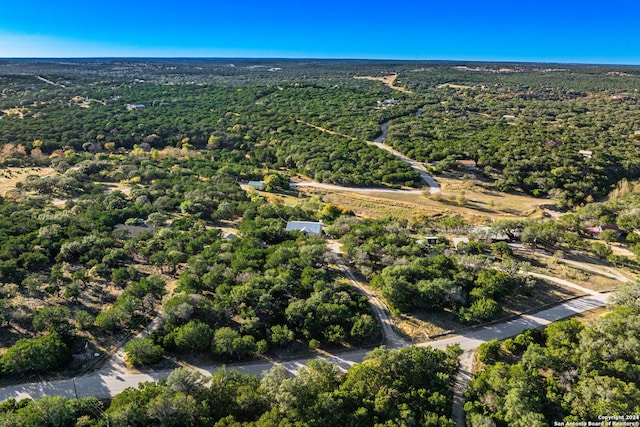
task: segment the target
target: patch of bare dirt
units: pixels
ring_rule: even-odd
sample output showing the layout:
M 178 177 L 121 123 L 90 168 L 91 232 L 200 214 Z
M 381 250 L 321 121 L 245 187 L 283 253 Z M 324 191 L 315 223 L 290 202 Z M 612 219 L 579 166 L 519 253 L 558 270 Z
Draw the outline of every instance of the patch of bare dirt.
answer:
M 366 76 L 356 76 L 353 78 L 358 79 L 376 81 L 381 82 L 390 88 L 404 93 L 412 93 L 411 91 L 405 88 L 400 86 L 396 86 L 395 83 L 398 77 L 398 74 L 393 74 L 386 76 L 382 77 Z

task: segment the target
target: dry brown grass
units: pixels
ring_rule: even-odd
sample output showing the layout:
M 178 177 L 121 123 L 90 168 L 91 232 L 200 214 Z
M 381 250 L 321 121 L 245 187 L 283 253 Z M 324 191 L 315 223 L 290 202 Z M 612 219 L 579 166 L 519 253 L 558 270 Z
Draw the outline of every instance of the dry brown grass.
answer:
M 458 329 L 462 326 L 456 321 L 455 314 L 451 312 L 426 312 L 422 313 L 413 313 L 410 315 L 405 315 L 395 321 L 396 326 L 407 338 L 413 342 L 423 342 L 428 340 L 434 336 Z
M 32 175 L 43 176 L 53 174 L 56 172 L 51 168 L 35 168 L 31 167 L 25 168 L 9 167 L 0 169 L 0 196 L 5 196 L 10 191 L 15 189 L 18 182 L 23 182 L 28 176 Z
M 534 310 L 543 308 L 553 304 L 557 304 L 572 298 L 583 296 L 586 294 L 578 290 L 542 280 L 538 280 L 528 296 L 523 295 L 517 288 L 514 293 L 506 298 L 503 303 L 503 307 L 506 314 L 511 315 L 516 315 Z
M 379 81 L 386 85 L 390 88 L 404 93 L 412 93 L 411 91 L 403 87 L 395 86 L 395 82 L 398 76 L 397 74 L 392 74 L 383 77 L 365 76 L 356 76 L 353 78 L 358 79 L 375 81 Z
M 599 307 L 591 310 L 585 311 L 574 316 L 576 319 L 582 323 L 587 323 L 594 319 L 599 318 L 611 312 L 608 308 L 604 307 Z
M 353 211 L 359 216 L 370 218 L 378 218 L 390 216 L 396 218 L 409 218 L 424 216 L 430 216 L 440 214 L 440 210 L 418 205 L 409 201 L 403 201 L 389 196 L 395 195 L 388 193 L 378 193 L 360 194 L 352 192 L 315 189 L 299 187 L 300 191 L 308 195 L 320 194 L 323 195 L 323 200 L 330 203 Z M 413 195 L 412 197 L 416 198 L 423 197 L 419 195 Z
M 510 217 L 517 216 L 524 218 L 537 218 L 543 216 L 543 212 L 540 206 L 551 203 L 549 200 L 536 198 L 523 194 L 502 193 L 491 188 L 490 184 L 478 180 L 468 179 L 460 179 L 459 177 L 446 175 L 437 177 L 437 180 L 441 186 L 443 197 L 449 197 L 455 199 L 461 192 L 465 192 L 465 198 L 469 207 L 473 208 L 488 209 L 500 216 Z
M 118 182 L 116 183 L 112 182 L 98 181 L 94 181 L 94 183 L 99 185 L 103 185 L 107 187 L 106 191 L 110 193 L 117 190 L 128 196 L 130 195 L 132 189 L 131 186 L 131 182 L 125 181 Z
M 540 207 L 545 201 L 530 197 L 517 195 L 494 193 L 489 193 L 485 189 L 463 181 L 453 187 L 454 181 L 450 180 L 443 188 L 443 192 L 437 195 L 396 192 L 370 192 L 365 195 L 350 191 L 340 191 L 298 187 L 299 192 L 309 195 L 320 194 L 328 202 L 350 209 L 360 216 L 378 218 L 388 216 L 399 218 L 408 218 L 438 215 L 460 215 L 471 223 L 478 224 L 496 219 L 540 218 L 544 215 Z M 458 198 L 464 190 L 464 204 L 458 204 Z M 453 190 L 460 187 L 459 191 Z
M 455 84 L 449 83 L 445 83 L 437 86 L 437 88 L 443 88 L 447 87 L 457 89 L 473 89 L 473 86 Z
M 30 111 L 26 108 L 22 107 L 20 108 L 12 108 L 4 110 L 0 110 L 1 112 L 5 114 L 9 117 L 18 117 L 23 120 L 24 116 Z
M 532 269 L 541 273 L 567 280 L 584 287 L 599 292 L 609 292 L 620 288 L 620 282 L 598 274 L 593 272 L 582 270 L 571 265 L 556 262 L 551 258 L 537 256 L 531 258 L 534 262 L 535 268 Z

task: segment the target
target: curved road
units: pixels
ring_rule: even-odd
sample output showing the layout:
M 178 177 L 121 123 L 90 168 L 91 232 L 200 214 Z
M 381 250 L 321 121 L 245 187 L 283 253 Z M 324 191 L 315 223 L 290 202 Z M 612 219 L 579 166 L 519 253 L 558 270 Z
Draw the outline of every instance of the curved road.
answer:
M 390 153 L 402 161 L 409 164 L 412 168 L 418 172 L 423 182 L 429 186 L 429 190 L 431 194 L 441 193 L 440 186 L 426 170 L 422 164 L 405 156 L 388 145 L 384 144 L 388 134 L 388 122 L 381 123 L 381 135 L 376 138 L 372 141 L 365 141 L 368 145 L 373 145 Z M 352 191 L 361 193 L 372 192 L 401 192 L 409 194 L 421 194 L 425 190 L 410 190 L 359 188 L 309 182 L 303 183 L 291 183 L 290 186 L 307 186 L 325 189 L 333 190 Z M 353 137 L 343 134 L 300 120 L 296 120 L 296 122 L 305 124 L 318 130 L 324 132 L 334 135 L 338 135 L 355 140 Z
M 458 344 L 464 352 L 461 358 L 460 371 L 455 381 L 453 415 L 457 425 L 464 425 L 463 398 L 462 394 L 471 377 L 474 350 L 482 343 L 495 339 L 502 340 L 516 335 L 527 329 L 541 327 L 576 314 L 606 305 L 608 296 L 561 279 L 541 274 L 526 272 L 532 276 L 547 279 L 581 291 L 588 295 L 530 315 L 524 315 L 512 320 L 468 330 L 458 335 L 435 341 L 417 344 L 443 350 L 449 345 Z M 97 372 L 70 379 L 16 385 L 0 388 L 0 401 L 10 398 L 36 398 L 52 395 L 59 395 L 67 398 L 93 396 L 101 399 L 112 397 L 129 387 L 135 387 L 142 382 L 166 378 L 171 370 L 142 373 L 128 373 L 122 363 L 122 355 L 118 355 Z M 337 264 L 357 289 L 368 298 L 373 311 L 381 325 L 384 343 L 392 349 L 412 345 L 395 332 L 388 308 L 383 301 L 369 291 L 365 285 L 358 281 L 342 259 L 340 243 L 334 242 L 328 245 L 337 256 Z M 333 355 L 324 354 L 313 357 L 283 362 L 242 363 L 227 366 L 240 372 L 259 375 L 277 365 L 282 365 L 288 371 L 294 374 L 311 359 L 327 360 L 345 371 L 352 365 L 363 360 L 369 350 L 354 350 Z M 440 192 L 440 186 L 426 171 L 420 163 L 403 155 L 384 143 L 387 135 L 388 121 L 382 124 L 382 134 L 373 141 L 366 142 L 389 152 L 418 171 L 423 181 L 429 185 L 431 194 Z M 422 194 L 424 190 L 407 190 L 376 188 L 359 188 L 309 182 L 290 183 L 292 187 L 305 186 L 338 191 L 352 191 L 360 193 L 397 192 L 412 194 Z M 610 271 L 608 275 L 601 270 L 579 263 L 581 267 L 623 281 L 629 280 Z M 220 369 L 220 365 L 196 367 L 205 374 L 210 374 Z M 308 124 L 322 131 L 333 132 Z
M 153 381 L 167 377 L 170 370 L 147 373 L 98 372 L 71 379 L 15 385 L 0 389 L 0 401 L 13 397 L 18 399 L 28 397 L 35 398 L 51 395 L 74 397 L 94 396 L 98 398 L 111 398 L 128 387 L 136 387 L 140 382 Z M 598 294 L 576 299 L 534 314 L 522 316 L 516 319 L 473 329 L 441 340 L 418 344 L 418 346 L 428 346 L 439 349 L 445 349 L 447 345 L 458 344 L 465 351 L 473 350 L 484 342 L 494 339 L 504 339 L 516 335 L 529 328 L 538 328 L 582 312 L 606 305 L 608 295 Z M 355 350 L 332 355 L 324 355 L 283 362 L 269 361 L 265 362 L 228 365 L 228 368 L 247 373 L 258 375 L 276 365 L 281 365 L 291 373 L 295 373 L 311 359 L 321 359 L 328 360 L 344 370 L 363 360 L 368 350 Z M 197 368 L 206 373 L 212 373 L 219 369 L 220 365 Z
M 391 315 L 387 305 L 364 284 L 357 279 L 349 267 L 344 263 L 344 259 L 342 255 L 342 244 L 334 240 L 329 240 L 327 246 L 336 257 L 336 263 L 340 269 L 353 285 L 362 295 L 366 296 L 373 311 L 380 325 L 384 344 L 390 348 L 397 348 L 406 346 L 409 342 L 399 335 L 394 328 Z
M 435 194 L 441 192 L 440 186 L 426 170 L 422 164 L 402 154 L 390 146 L 384 143 L 388 134 L 388 126 L 389 122 L 384 122 L 381 126 L 381 135 L 372 141 L 367 141 L 368 144 L 371 144 L 390 153 L 402 161 L 409 164 L 411 167 L 419 173 L 421 178 L 430 188 L 430 193 Z

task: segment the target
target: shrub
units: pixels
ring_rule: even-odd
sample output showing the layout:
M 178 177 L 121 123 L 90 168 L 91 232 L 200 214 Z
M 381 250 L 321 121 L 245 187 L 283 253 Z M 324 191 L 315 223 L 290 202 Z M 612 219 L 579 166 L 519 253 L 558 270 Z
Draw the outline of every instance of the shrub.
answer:
M 495 270 L 484 270 L 479 273 L 476 283 L 477 288 L 473 289 L 472 296 L 476 296 L 499 299 L 510 293 L 516 284 L 516 281 L 507 273 Z
M 496 301 L 490 298 L 480 298 L 472 303 L 472 305 L 468 308 L 462 307 L 459 313 L 459 318 L 461 322 L 468 323 L 481 322 L 490 320 L 498 316 L 502 313 L 502 308 Z
M 241 338 L 238 332 L 229 327 L 221 327 L 215 331 L 214 338 L 212 345 L 212 352 L 216 355 L 230 355 L 234 354 L 234 340 Z
M 177 348 L 182 351 L 205 351 L 209 346 L 213 335 L 213 331 L 209 325 L 200 321 L 193 320 L 175 330 L 175 335 L 174 342 Z
M 294 332 L 290 330 L 287 326 L 275 325 L 270 328 L 271 333 L 270 338 L 271 343 L 277 346 L 285 346 L 289 343 L 294 340 Z
M 486 364 L 495 363 L 498 359 L 500 355 L 501 346 L 500 342 L 496 339 L 483 343 L 479 346 L 478 351 L 478 360 Z
M 497 242 L 492 245 L 492 253 L 497 256 L 502 258 L 505 257 L 510 257 L 513 255 L 513 251 L 506 242 Z
M 504 345 L 505 349 L 512 353 L 512 354 L 516 354 L 518 351 L 518 346 L 514 341 L 514 340 L 510 338 L 504 341 Z
M 515 355 L 522 354 L 531 344 L 536 343 L 543 343 L 543 334 L 540 330 L 534 329 L 528 329 L 523 332 L 512 339 L 508 339 L 504 341 L 504 347 L 510 352 Z
M 199 393 L 204 389 L 205 384 L 208 380 L 206 376 L 197 370 L 189 368 L 183 367 L 176 369 L 170 373 L 167 379 L 167 385 L 175 394 L 180 392 L 192 395 Z
M 329 325 L 323 332 L 324 337 L 326 338 L 328 342 L 333 343 L 338 343 L 345 342 L 347 338 L 347 335 L 343 327 L 339 325 Z
M 69 309 L 62 306 L 56 307 L 44 307 L 37 312 L 32 321 L 33 328 L 37 331 L 44 331 L 55 332 L 67 338 L 71 333 L 72 327 L 69 321 L 71 315 Z
M 95 320 L 95 325 L 102 330 L 111 333 L 120 330 L 125 326 L 128 316 L 122 309 L 118 308 L 111 308 L 111 309 L 104 311 L 97 316 Z
M 261 354 L 263 354 L 267 352 L 268 350 L 268 345 L 267 341 L 263 339 L 256 342 L 256 353 Z
M 155 344 L 151 338 L 143 338 L 139 339 L 134 339 L 128 342 L 125 347 L 126 356 L 129 363 L 134 366 L 153 364 L 158 362 L 162 359 L 164 350 L 161 346 Z
M 84 310 L 77 310 L 74 314 L 74 318 L 76 326 L 76 329 L 80 330 L 80 331 L 89 329 L 94 323 L 95 319 L 91 314 Z
M 371 316 L 366 314 L 357 318 L 354 323 L 351 329 L 350 334 L 352 337 L 363 341 L 376 336 L 379 333 L 380 329 L 375 319 Z
M 55 332 L 51 332 L 41 337 L 34 339 L 19 339 L 5 354 L 1 360 L 3 370 L 8 373 L 25 373 L 31 370 L 40 373 L 46 372 L 60 368 L 69 362 L 71 358 L 71 354 L 67 346 L 60 335 Z

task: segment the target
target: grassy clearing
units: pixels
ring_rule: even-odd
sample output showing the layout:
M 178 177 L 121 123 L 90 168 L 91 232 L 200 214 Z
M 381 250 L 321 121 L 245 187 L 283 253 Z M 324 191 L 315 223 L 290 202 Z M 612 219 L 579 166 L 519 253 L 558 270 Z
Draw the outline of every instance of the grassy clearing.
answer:
M 410 198 L 417 199 L 423 197 L 418 195 L 410 195 L 406 201 L 400 199 L 397 194 L 387 193 L 372 193 L 365 195 L 349 192 L 338 192 L 325 190 L 311 189 L 304 189 L 303 191 L 309 194 L 324 194 L 323 199 L 332 204 L 346 208 L 355 212 L 358 216 L 370 218 L 392 217 L 397 218 L 410 218 L 422 216 L 432 216 L 442 213 L 442 210 L 421 205 L 413 202 Z
M 539 218 L 543 216 L 542 205 L 553 204 L 547 199 L 535 198 L 527 195 L 521 194 L 504 193 L 496 191 L 488 183 L 472 179 L 466 179 L 451 175 L 444 175 L 437 178 L 442 188 L 442 196 L 457 201 L 461 194 L 464 193 L 464 207 L 479 210 L 484 212 L 489 211 L 492 216 L 496 214 L 505 217 Z
M 226 234 L 230 233 L 237 236 L 239 233 L 239 223 L 227 220 L 223 220 L 219 223 L 223 225 L 215 226 L 207 225 L 206 228 L 209 229 L 215 229 L 220 230 L 223 237 Z
M 129 196 L 132 188 L 130 184 L 125 182 L 120 182 L 116 183 L 110 182 L 94 181 L 94 184 L 100 185 L 104 185 L 106 188 L 106 192 L 110 193 L 114 191 L 118 190 L 127 196 Z
M 244 184 L 241 184 L 240 187 L 247 192 L 250 198 L 254 195 L 263 197 L 271 203 L 277 204 L 281 204 L 292 207 L 299 206 L 305 203 L 305 198 L 293 196 L 289 194 L 279 193 L 275 193 L 264 191 L 257 190 Z
M 443 88 L 447 87 L 457 89 L 474 89 L 474 87 L 466 85 L 455 84 L 449 83 L 445 83 L 437 86 L 437 88 Z
M 0 112 L 4 113 L 7 117 L 18 117 L 23 120 L 26 113 L 27 115 L 30 111 L 26 108 L 22 107 L 23 108 L 13 108 L 2 110 L 0 110 Z
M 556 262 L 551 258 L 535 256 L 528 259 L 532 264 L 532 271 L 538 272 L 567 280 L 584 287 L 599 292 L 609 292 L 618 289 L 621 283 L 617 281 L 590 271 L 582 270 L 571 265 Z
M 510 315 L 516 315 L 545 307 L 552 304 L 556 304 L 575 297 L 584 296 L 585 294 L 578 290 L 542 280 L 538 280 L 531 292 L 528 296 L 523 295 L 516 290 L 515 293 L 506 297 L 503 303 L 505 314 Z
M 443 192 L 437 195 L 408 193 L 372 192 L 365 194 L 361 194 L 350 191 L 341 191 L 305 188 L 299 187 L 298 190 L 307 195 L 323 195 L 325 201 L 350 209 L 360 216 L 367 217 L 382 217 L 389 216 L 399 218 L 411 218 L 423 216 L 446 215 L 450 216 L 460 215 L 469 222 L 477 224 L 497 219 L 518 219 L 523 218 L 530 219 L 543 217 L 543 213 L 540 206 L 544 201 L 527 196 L 496 193 L 489 193 L 479 187 L 468 184 L 457 192 L 452 191 L 451 186 L 445 187 Z
M 386 85 L 390 88 L 404 93 L 412 93 L 411 91 L 403 87 L 397 86 L 395 84 L 397 77 L 398 79 L 398 74 L 392 74 L 383 77 L 365 76 L 354 76 L 355 79 L 360 79 L 364 80 L 377 81 L 381 82 Z
M 0 169 L 0 196 L 6 196 L 7 192 L 15 189 L 17 183 L 25 181 L 28 176 L 35 175 L 40 177 L 53 174 L 56 172 L 52 168 L 28 167 L 25 168 L 21 167 L 9 167 Z

